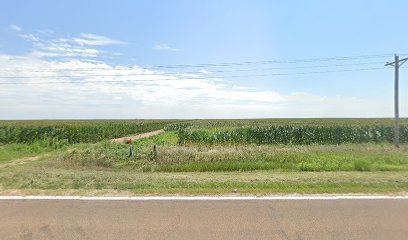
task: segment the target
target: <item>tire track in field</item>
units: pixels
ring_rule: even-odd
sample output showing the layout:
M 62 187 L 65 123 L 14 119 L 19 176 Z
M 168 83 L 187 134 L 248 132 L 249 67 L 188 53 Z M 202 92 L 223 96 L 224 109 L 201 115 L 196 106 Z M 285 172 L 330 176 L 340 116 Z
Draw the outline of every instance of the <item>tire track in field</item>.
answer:
M 8 163 L 2 164 L 1 163 L 0 168 L 4 168 L 18 165 L 24 164 L 30 162 L 35 161 L 39 159 L 39 156 L 35 156 L 31 157 L 26 157 L 13 160 L 11 160 L 13 161 Z
M 145 133 L 132 136 L 125 137 L 113 139 L 112 138 L 111 142 L 118 143 L 122 143 L 126 142 L 129 138 L 132 138 L 132 140 L 136 140 L 144 138 L 149 138 L 149 137 L 157 135 L 162 133 L 165 131 L 162 129 L 154 131 Z
M 111 142 L 116 143 L 123 143 L 129 139 L 130 138 L 132 138 L 134 140 L 143 139 L 141 138 L 146 138 L 160 134 L 164 132 L 164 130 L 162 129 L 154 131 L 145 133 L 127 137 L 112 139 Z M 19 165 L 38 160 L 41 157 L 39 156 L 34 156 L 30 157 L 27 157 L 16 159 L 11 162 L 3 164 L 0 164 L 0 169 L 3 168 Z

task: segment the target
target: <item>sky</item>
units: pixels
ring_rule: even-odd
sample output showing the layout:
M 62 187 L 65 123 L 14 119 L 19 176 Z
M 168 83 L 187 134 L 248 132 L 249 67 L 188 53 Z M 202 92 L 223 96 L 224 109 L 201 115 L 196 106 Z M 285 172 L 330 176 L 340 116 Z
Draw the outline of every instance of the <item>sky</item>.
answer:
M 394 71 L 392 67 L 384 67 L 385 63 L 393 61 L 395 52 L 402 58 L 408 57 L 408 31 L 405 31 L 407 1 L 348 1 L 324 1 L 222 0 L 191 1 L 185 0 L 108 1 L 102 0 L 34 1 L 2 1 L 0 11 L 0 119 L 74 119 L 159 118 L 246 118 L 393 117 Z M 408 118 L 408 64 L 400 67 L 400 115 Z

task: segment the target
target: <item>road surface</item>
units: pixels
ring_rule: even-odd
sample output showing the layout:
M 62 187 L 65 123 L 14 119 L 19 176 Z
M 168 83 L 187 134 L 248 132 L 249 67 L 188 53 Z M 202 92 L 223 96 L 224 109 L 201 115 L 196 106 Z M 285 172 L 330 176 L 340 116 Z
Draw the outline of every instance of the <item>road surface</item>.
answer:
M 408 239 L 408 199 L 359 200 L 219 200 L 215 201 L 195 200 L 141 200 L 137 201 L 77 200 L 0 200 L 0 239 L 158 239 L 292 239 L 296 240 L 305 239 Z

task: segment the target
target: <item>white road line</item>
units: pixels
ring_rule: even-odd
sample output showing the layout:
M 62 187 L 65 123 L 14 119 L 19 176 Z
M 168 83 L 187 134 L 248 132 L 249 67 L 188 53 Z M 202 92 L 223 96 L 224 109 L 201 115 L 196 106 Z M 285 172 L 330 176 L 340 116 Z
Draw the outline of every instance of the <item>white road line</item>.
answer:
M 214 201 L 237 200 L 408 200 L 408 195 L 398 196 L 372 195 L 363 195 L 365 196 L 357 195 L 355 196 L 351 195 L 327 196 L 323 196 L 306 195 L 304 196 L 267 196 L 263 197 L 249 196 L 215 197 L 207 196 L 152 196 L 130 197 L 105 197 L 83 196 L 0 196 L 0 200 L 73 200 L 96 201 Z

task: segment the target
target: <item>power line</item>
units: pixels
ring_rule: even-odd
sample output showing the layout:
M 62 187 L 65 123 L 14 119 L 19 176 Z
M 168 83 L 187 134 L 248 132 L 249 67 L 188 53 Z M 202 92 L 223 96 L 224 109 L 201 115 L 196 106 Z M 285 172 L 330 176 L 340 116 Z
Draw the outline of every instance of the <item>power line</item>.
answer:
M 244 65 L 265 64 L 288 63 L 322 62 L 329 61 L 338 61 L 364 59 L 383 58 L 388 57 L 393 54 L 377 54 L 375 55 L 371 55 L 349 56 L 338 57 L 318 58 L 301 59 L 287 60 L 274 60 L 258 61 L 236 62 L 217 63 L 213 64 L 214 63 L 208 63 L 192 65 L 188 64 L 182 65 L 167 65 L 149 66 L 143 67 L 147 69 L 164 68 L 178 68 L 201 67 L 207 67 L 230 66 L 240 66 Z
M 176 77 L 177 75 L 194 74 L 205 74 L 201 72 L 184 72 L 182 73 L 152 73 L 148 74 L 142 73 L 115 74 L 95 74 L 73 75 L 67 75 L 45 76 L 1 76 L 0 74 L 0 79 L 18 79 L 23 78 L 21 79 L 28 78 L 72 78 L 95 77 L 112 77 L 135 76 L 163 76 Z M 303 69 L 309 67 L 301 66 L 303 67 L 287 68 L 269 68 L 247 69 L 225 70 L 219 70 L 213 71 L 209 73 L 204 73 L 208 75 L 216 73 L 227 73 L 242 72 L 265 71 L 278 70 Z M 356 66 L 357 64 L 345 64 L 343 65 L 321 66 L 315 66 L 312 68 L 328 68 L 338 66 Z M 351 70 L 353 71 L 355 69 L 344 69 L 344 71 Z M 365 65 L 363 64 L 358 64 L 359 65 Z
M 244 78 L 255 77 L 278 76 L 298 75 L 315 74 L 336 73 L 345 72 L 368 71 L 373 70 L 388 69 L 384 67 L 376 67 L 374 68 L 364 68 L 356 69 L 340 70 L 320 71 L 308 72 L 284 73 L 258 74 L 259 75 L 241 75 L 209 77 L 202 77 L 180 78 L 174 78 L 176 77 L 168 78 L 160 78 L 148 80 L 144 79 L 137 79 L 117 80 L 113 80 L 91 81 L 87 80 L 83 81 L 64 81 L 42 82 L 29 83 L 25 82 L 0 82 L 1 85 L 15 85 L 28 84 L 32 85 L 49 84 L 62 84 L 97 83 L 116 83 L 139 82 L 152 82 L 169 81 L 192 80 L 208 80 L 224 78 L 228 79 L 229 78 Z M 38 77 L 25 77 L 31 79 Z M 103 75 L 106 76 L 118 76 L 116 75 Z M 82 78 L 84 76 L 77 76 Z M 58 77 L 63 77 L 62 75 Z M 37 78 L 42 78 L 41 76 Z M 127 75 L 125 76 L 132 77 Z
M 191 64 L 173 65 L 167 65 L 145 66 L 137 66 L 143 69 L 149 70 L 160 69 L 166 69 L 189 68 L 212 67 L 240 66 L 257 65 L 275 64 L 284 63 L 311 63 L 316 62 L 339 61 L 361 60 L 368 59 L 376 59 L 388 57 L 393 54 L 378 54 L 374 55 L 370 55 L 348 56 L 339 57 L 317 58 L 300 59 L 286 60 L 274 60 L 256 61 L 236 62 L 214 63 Z M 135 66 L 124 66 L 130 68 Z M 17 59 L 6 59 L 9 60 L 19 60 Z M 94 70 L 100 70 L 99 68 Z
M 384 62 L 382 61 L 377 61 L 375 62 L 363 62 L 342 64 L 322 65 L 301 66 L 289 67 L 280 67 L 260 68 L 244 69 L 222 70 L 211 70 L 210 72 L 194 71 L 190 71 L 184 72 L 181 74 L 205 74 L 220 73 L 239 72 L 260 71 L 277 70 L 281 69 L 282 70 L 313 68 L 320 68 L 343 67 L 351 66 L 368 65 L 376 65 Z M 99 71 L 97 72 L 104 71 L 131 71 L 137 69 L 131 68 L 114 68 L 110 69 L 106 68 L 67 68 L 65 69 L 53 69 L 45 70 L 47 69 L 37 70 L 32 70 L 26 71 L 26 69 L 19 69 L 18 68 L 19 72 L 28 73 L 48 73 L 72 72 L 77 71 L 81 72 L 94 71 Z M 177 73 L 161 72 L 154 73 L 137 73 L 137 75 L 152 75 L 171 74 L 175 74 Z M 10 70 L 0 71 L 0 73 L 7 73 L 15 71 L 15 69 L 8 69 Z M 5 78 L 10 78 L 6 76 Z

